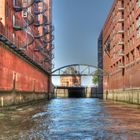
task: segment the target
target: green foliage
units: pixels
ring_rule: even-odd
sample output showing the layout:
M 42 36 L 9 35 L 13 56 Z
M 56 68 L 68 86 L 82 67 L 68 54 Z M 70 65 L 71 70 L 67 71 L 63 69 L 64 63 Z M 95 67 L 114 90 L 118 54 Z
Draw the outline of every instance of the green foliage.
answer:
M 93 84 L 97 86 L 98 84 L 98 71 L 97 69 L 93 75 L 92 80 Z

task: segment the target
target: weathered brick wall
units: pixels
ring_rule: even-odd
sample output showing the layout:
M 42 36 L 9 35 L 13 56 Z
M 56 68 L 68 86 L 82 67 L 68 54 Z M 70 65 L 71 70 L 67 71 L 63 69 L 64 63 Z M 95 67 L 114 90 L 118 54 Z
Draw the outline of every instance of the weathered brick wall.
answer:
M 0 43 L 0 81 L 0 90 L 13 90 L 14 80 L 15 78 L 15 89 L 18 91 L 34 92 L 33 91 L 41 93 L 42 92 L 48 92 L 48 76 L 46 75 L 38 69 L 34 67 L 30 64 L 20 58 L 19 57 L 8 50 L 6 48 L 4 44 Z
M 136 89 L 130 88 L 132 89 L 128 88 L 130 89 L 120 90 L 122 89 L 118 90 L 113 90 L 108 92 L 104 92 L 104 99 L 107 100 L 111 100 L 123 102 L 135 104 L 140 104 L 140 89 Z
M 15 104 L 22 103 L 38 99 L 48 98 L 48 92 L 53 90 L 52 86 L 50 89 L 51 80 L 47 77 L 49 76 L 41 70 L 31 64 L 25 60 L 21 56 L 19 57 L 15 52 L 11 52 L 8 47 L 3 44 L 0 41 L 0 106 L 3 106 Z M 27 56 L 40 65 L 44 69 L 47 71 L 51 68 L 51 57 L 48 62 L 43 59 L 47 57 L 39 51 L 38 52 L 34 51 L 35 47 L 42 46 L 42 38 L 34 40 L 33 39 L 31 35 L 27 34 L 26 33 L 24 29 L 25 28 L 20 28 L 23 30 L 20 30 L 16 31 L 17 27 L 24 27 L 23 25 L 23 21 L 22 12 L 24 11 L 15 12 L 14 8 L 13 7 L 13 0 L 4 0 L 0 1 L 4 4 L 0 5 L 0 33 L 3 35 L 12 43 L 18 48 L 19 47 L 25 47 L 26 45 L 27 49 L 23 51 Z M 47 15 L 50 22 L 51 24 L 51 0 L 46 0 L 47 4 L 48 2 L 47 8 L 50 10 L 47 10 Z M 28 28 L 30 33 L 34 34 L 39 31 L 38 27 L 35 27 L 33 23 Z M 51 52 L 50 48 L 52 47 L 52 43 L 50 40 L 50 43 L 46 44 L 46 50 Z M 33 15 L 33 10 L 35 5 L 30 5 L 32 6 L 28 9 L 32 11 L 31 12 Z M 16 22 L 16 29 L 13 28 L 13 20 L 14 18 Z M 46 40 L 48 35 L 49 38 L 50 37 L 49 33 L 47 36 L 46 34 Z M 26 42 L 27 38 L 31 40 Z M 25 93 L 32 93 L 30 94 L 23 94 Z M 30 20 L 33 18 L 27 18 Z M 22 0 L 20 1 L 18 2 L 22 2 Z M 50 29 L 50 24 L 49 27 Z M 43 94 L 38 94 L 41 93 Z

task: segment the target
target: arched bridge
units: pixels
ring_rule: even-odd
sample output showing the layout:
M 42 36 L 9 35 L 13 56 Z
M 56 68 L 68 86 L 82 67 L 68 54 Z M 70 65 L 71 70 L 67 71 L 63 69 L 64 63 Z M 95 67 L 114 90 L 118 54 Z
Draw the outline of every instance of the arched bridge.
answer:
M 70 64 L 72 65 L 67 65 L 59 68 L 53 71 L 52 71 L 51 75 L 54 76 L 75 76 L 73 75 L 78 76 L 91 76 L 95 74 L 97 75 L 108 76 L 109 74 L 109 73 L 105 71 L 102 69 L 101 69 L 94 65 L 84 64 Z

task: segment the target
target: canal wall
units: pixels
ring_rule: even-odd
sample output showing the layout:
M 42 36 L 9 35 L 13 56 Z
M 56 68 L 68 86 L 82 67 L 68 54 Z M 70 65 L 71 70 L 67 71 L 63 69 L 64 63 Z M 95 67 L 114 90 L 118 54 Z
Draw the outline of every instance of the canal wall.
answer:
M 54 92 L 55 96 L 59 98 L 68 98 L 68 89 L 55 89 Z
M 124 102 L 134 104 L 140 104 L 140 89 L 135 89 L 137 88 L 133 89 L 135 88 L 131 89 L 126 89 L 114 90 L 108 91 L 110 92 L 105 91 L 103 95 L 103 98 L 106 100 L 111 100 Z
M 0 106 L 2 106 L 13 105 L 27 102 L 35 100 L 40 99 L 48 98 L 49 94 L 48 95 L 49 91 L 50 83 L 49 75 L 33 65 L 22 57 L 11 50 L 4 44 L 0 42 Z

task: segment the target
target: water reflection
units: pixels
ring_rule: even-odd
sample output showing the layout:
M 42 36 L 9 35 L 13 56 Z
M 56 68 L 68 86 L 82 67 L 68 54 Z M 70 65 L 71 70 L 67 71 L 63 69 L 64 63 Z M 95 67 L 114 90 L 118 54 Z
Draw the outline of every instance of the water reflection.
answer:
M 96 99 L 54 99 L 47 103 L 43 103 L 38 105 L 25 107 L 17 110 L 13 111 L 4 112 L 0 113 L 0 140 L 13 140 L 15 139 L 26 140 L 95 140 L 101 139 L 110 140 L 124 140 L 131 139 L 140 140 L 140 109 L 134 106 L 127 105 L 118 103 L 106 102 Z

